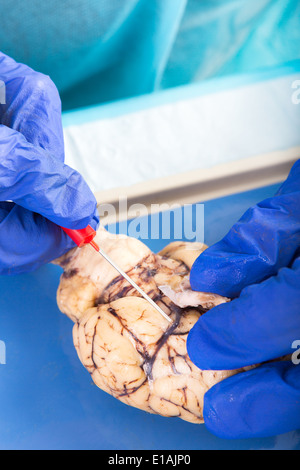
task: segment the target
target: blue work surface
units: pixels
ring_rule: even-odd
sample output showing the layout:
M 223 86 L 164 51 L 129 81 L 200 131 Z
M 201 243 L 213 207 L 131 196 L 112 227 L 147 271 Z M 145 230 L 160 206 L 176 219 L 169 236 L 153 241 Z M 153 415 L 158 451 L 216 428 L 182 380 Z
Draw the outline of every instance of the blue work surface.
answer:
M 4 343 L 6 352 L 6 363 L 0 365 L 0 449 L 86 449 L 127 450 L 152 449 L 160 450 L 227 449 L 300 449 L 300 431 L 269 438 L 230 441 L 219 439 L 208 432 L 204 425 L 191 424 L 176 418 L 166 418 L 150 414 L 125 405 L 99 389 L 93 384 L 89 374 L 80 363 L 72 342 L 72 322 L 57 309 L 56 294 L 61 270 L 58 266 L 48 265 L 31 274 L 0 278 L 1 293 L 0 300 L 0 337 L 2 348 L 2 362 L 4 362 Z M 249 206 L 273 194 L 278 186 L 272 186 L 205 202 L 205 242 L 210 244 L 220 239 Z M 166 240 L 149 240 L 148 245 L 155 252 L 167 244 Z

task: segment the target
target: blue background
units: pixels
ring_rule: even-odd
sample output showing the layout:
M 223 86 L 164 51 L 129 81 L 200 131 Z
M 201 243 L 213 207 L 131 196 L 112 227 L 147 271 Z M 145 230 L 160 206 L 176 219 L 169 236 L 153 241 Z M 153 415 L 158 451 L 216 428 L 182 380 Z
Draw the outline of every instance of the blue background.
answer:
M 0 32 L 0 42 L 2 51 L 16 60 L 50 76 L 59 90 L 64 110 L 73 109 L 145 94 L 193 83 L 203 82 L 212 78 L 243 74 L 254 73 L 300 59 L 299 41 L 300 31 L 300 4 L 298 0 L 115 0 L 51 0 L 44 2 L 38 0 L 16 0 L 12 2 L 0 0 L 2 21 Z

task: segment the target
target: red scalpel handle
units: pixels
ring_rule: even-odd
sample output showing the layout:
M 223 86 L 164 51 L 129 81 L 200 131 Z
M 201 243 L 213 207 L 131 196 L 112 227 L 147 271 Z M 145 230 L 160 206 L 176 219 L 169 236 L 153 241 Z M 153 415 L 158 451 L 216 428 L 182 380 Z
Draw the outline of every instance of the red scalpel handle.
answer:
M 95 242 L 93 241 L 95 236 L 96 236 L 96 232 L 89 224 L 86 228 L 77 230 L 69 229 L 62 227 L 61 227 L 64 232 L 75 242 L 78 247 L 82 247 L 87 244 L 91 244 L 95 249 L 99 248 Z

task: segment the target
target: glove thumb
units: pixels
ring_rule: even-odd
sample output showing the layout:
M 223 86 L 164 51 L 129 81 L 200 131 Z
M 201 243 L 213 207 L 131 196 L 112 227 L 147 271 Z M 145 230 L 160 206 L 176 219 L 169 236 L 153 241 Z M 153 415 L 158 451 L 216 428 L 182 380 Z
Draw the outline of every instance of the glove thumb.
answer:
M 1 182 L 0 193 L 0 201 L 10 200 L 30 211 L 38 213 L 58 225 L 72 229 L 83 229 L 94 219 L 98 219 L 96 210 L 97 202 L 90 188 L 79 173 L 54 157 L 45 150 L 29 143 L 22 134 L 5 126 L 0 125 L 0 178 Z

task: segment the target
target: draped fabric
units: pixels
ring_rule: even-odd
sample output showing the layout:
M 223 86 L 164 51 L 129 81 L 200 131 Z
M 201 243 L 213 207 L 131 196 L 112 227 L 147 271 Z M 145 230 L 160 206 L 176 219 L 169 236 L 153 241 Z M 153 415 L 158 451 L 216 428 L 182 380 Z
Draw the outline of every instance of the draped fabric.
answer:
M 49 0 L 45 3 L 38 0 L 15 0 L 11 2 L 0 0 L 1 15 L 0 48 L 3 52 L 43 73 L 50 75 L 60 92 L 64 109 L 76 108 L 143 94 L 180 85 L 201 81 L 214 77 L 252 72 L 286 63 L 300 58 L 300 4 L 298 0 L 74 0 Z

